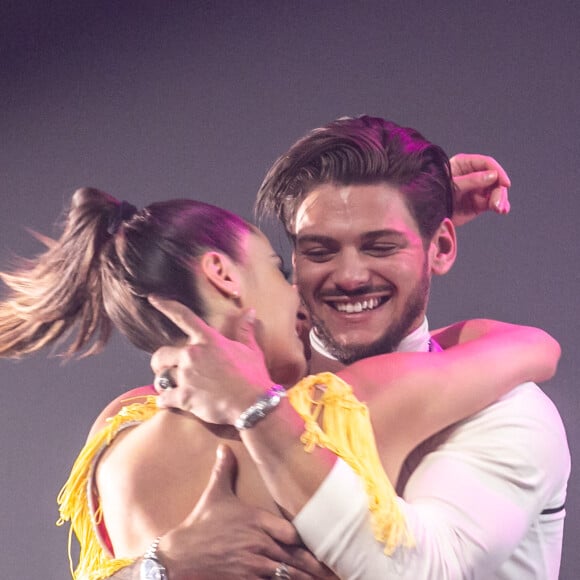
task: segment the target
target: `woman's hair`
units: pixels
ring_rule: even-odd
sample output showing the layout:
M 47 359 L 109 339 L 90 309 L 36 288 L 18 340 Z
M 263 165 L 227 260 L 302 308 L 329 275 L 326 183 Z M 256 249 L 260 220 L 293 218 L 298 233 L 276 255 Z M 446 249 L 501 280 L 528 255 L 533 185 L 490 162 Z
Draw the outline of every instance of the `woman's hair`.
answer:
M 237 262 L 242 260 L 241 240 L 245 232 L 252 231 L 250 224 L 238 216 L 220 208 L 202 202 L 184 199 L 154 203 L 139 211 L 133 206 L 92 188 L 82 188 L 74 193 L 60 239 L 48 242 L 48 249 L 34 260 L 22 260 L 17 269 L 8 273 L 0 273 L 0 277 L 8 287 L 8 294 L 0 303 L 0 357 L 17 357 L 63 341 L 68 342 L 64 355 L 71 356 L 84 352 L 83 356 L 99 352 L 108 340 L 114 325 L 138 348 L 151 352 L 163 345 L 171 344 L 184 337 L 182 332 L 146 300 L 149 294 L 180 301 L 204 319 L 207 312 L 196 287 L 193 260 L 209 249 L 223 252 Z

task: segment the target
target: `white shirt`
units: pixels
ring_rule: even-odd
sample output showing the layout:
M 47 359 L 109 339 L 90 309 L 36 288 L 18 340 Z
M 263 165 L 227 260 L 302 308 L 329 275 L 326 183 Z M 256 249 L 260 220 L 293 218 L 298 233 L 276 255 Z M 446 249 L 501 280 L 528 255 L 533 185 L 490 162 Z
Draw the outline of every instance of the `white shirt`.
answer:
M 400 548 L 391 557 L 384 554 L 384 547 L 372 536 L 367 497 L 359 478 L 339 459 L 329 475 L 294 520 L 294 524 L 306 544 L 318 558 L 326 563 L 344 580 L 377 580 L 395 578 L 418 580 L 443 580 L 448 579 L 557 580 L 560 562 L 565 510 L 542 516 L 542 510 L 557 508 L 564 504 L 570 468 L 570 457 L 563 425 L 555 407 L 545 394 L 532 382 L 520 386 L 481 412 L 439 433 L 413 451 L 404 466 L 401 480 L 407 484 L 399 501 L 417 545 L 411 549 Z M 427 320 L 401 343 L 399 350 L 427 350 L 429 338 Z M 320 350 L 319 342 L 312 347 Z

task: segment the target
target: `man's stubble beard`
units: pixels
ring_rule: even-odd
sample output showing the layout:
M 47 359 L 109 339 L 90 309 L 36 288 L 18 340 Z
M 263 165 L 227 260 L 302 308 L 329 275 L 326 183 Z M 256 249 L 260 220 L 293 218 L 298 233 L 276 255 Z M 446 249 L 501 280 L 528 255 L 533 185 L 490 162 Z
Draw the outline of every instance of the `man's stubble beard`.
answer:
M 427 266 L 427 260 L 425 260 L 424 268 L 420 279 L 416 284 L 406 302 L 402 316 L 397 320 L 393 320 L 384 334 L 371 344 L 345 345 L 336 341 L 324 323 L 310 311 L 314 330 L 325 346 L 328 352 L 342 363 L 347 365 L 368 357 L 393 352 L 404 338 L 412 331 L 412 326 L 420 314 L 425 311 L 428 299 L 430 286 L 430 278 Z

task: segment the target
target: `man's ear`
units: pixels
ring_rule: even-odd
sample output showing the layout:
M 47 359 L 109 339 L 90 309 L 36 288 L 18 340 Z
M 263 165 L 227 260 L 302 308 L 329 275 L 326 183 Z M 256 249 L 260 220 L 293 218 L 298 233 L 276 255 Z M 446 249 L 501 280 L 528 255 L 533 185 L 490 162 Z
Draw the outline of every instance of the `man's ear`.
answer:
M 202 255 L 199 261 L 199 266 L 200 272 L 207 280 L 212 285 L 228 298 L 240 296 L 240 278 L 239 271 L 236 265 L 229 256 L 219 252 L 213 251 L 209 251 Z
M 451 268 L 455 261 L 457 253 L 457 241 L 455 227 L 449 218 L 445 218 L 441 223 L 431 240 L 429 250 L 430 270 L 432 274 L 439 275 L 446 274 Z

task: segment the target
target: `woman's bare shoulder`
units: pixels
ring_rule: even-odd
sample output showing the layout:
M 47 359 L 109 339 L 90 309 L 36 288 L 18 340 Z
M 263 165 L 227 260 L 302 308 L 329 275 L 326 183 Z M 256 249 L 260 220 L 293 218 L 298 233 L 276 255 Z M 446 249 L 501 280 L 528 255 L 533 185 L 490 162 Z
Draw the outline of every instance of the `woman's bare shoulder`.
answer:
M 135 388 L 128 391 L 119 396 L 108 404 L 99 415 L 93 424 L 89 433 L 88 439 L 103 428 L 107 423 L 107 419 L 116 415 L 124 406 L 135 403 L 145 402 L 149 396 L 157 394 L 152 384 Z

